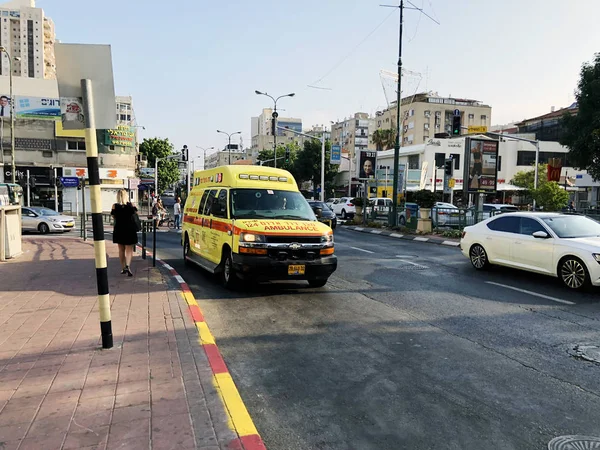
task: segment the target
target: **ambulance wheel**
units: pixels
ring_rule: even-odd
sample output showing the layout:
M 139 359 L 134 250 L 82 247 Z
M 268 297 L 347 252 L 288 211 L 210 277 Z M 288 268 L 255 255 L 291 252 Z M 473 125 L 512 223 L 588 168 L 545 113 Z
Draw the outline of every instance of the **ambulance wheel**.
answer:
M 223 252 L 220 275 L 222 285 L 228 289 L 235 289 L 239 283 L 239 279 L 234 268 L 233 263 L 232 254 L 230 249 L 226 248 Z
M 191 262 L 187 259 L 190 254 L 190 244 L 188 236 L 186 235 L 184 242 L 183 249 L 183 257 L 185 265 L 191 265 Z

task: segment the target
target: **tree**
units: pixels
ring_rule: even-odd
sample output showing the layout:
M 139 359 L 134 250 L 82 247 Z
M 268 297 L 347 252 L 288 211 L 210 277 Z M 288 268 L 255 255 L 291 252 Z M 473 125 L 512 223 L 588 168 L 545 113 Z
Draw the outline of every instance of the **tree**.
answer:
M 565 134 L 559 142 L 569 148 L 569 160 L 575 167 L 586 170 L 595 179 L 600 179 L 600 53 L 596 53 L 594 63 L 584 63 L 580 73 L 580 79 L 575 94 L 579 110 L 576 115 L 565 114 L 562 119 L 562 125 Z
M 548 182 L 546 174 L 547 172 L 547 164 L 538 164 L 538 188 L 534 189 L 535 170 L 517 172 L 514 177 L 511 183 L 528 191 L 532 198 L 535 199 L 537 205 L 541 207 L 546 211 L 554 211 L 559 210 L 566 205 L 569 199 L 569 195 L 567 191 L 560 186 L 555 182 Z
M 284 145 L 283 144 L 277 145 L 277 168 L 281 168 L 290 171 L 293 175 L 294 161 L 301 147 L 294 141 Z M 260 151 L 256 161 L 267 161 L 262 165 L 273 167 L 273 149 L 265 149 Z M 290 157 L 289 161 L 285 162 L 285 156 L 287 147 L 290 151 Z
M 394 148 L 396 139 L 396 130 L 392 129 L 378 129 L 373 133 L 372 140 L 376 147 L 377 151 L 385 150 L 389 149 Z
M 164 158 L 174 154 L 174 148 L 168 139 L 150 138 L 145 138 L 139 147 L 140 153 L 146 155 L 149 167 L 155 167 L 155 162 L 157 158 Z M 177 159 L 173 158 L 168 160 L 160 160 L 158 167 L 158 192 L 161 193 L 180 179 L 180 173 Z
M 315 187 L 321 184 L 321 142 L 315 139 L 304 141 L 304 148 L 298 152 L 295 159 L 292 173 L 299 184 L 305 181 L 311 181 Z M 331 143 L 326 140 L 325 149 L 325 185 L 324 189 L 326 194 L 332 194 L 335 176 L 338 172 L 339 166 L 335 164 L 330 164 Z

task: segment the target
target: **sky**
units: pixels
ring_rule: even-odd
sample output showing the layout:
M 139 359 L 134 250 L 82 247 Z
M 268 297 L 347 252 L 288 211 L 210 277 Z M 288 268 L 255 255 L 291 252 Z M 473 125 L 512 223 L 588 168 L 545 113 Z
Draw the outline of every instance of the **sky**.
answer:
M 178 150 L 186 143 L 194 158 L 202 153 L 197 147 L 224 148 L 228 138 L 215 130 L 242 131 L 243 146 L 251 146 L 250 119 L 273 104 L 269 98 L 254 94 L 256 89 L 277 96 L 293 92 L 297 95 L 277 102 L 281 117 L 300 117 L 305 129 L 349 117 L 358 111 L 373 114 L 387 105 L 379 70 L 397 71 L 399 9 L 378 6 L 383 3 L 398 5 L 400 0 L 174 0 L 168 1 L 144 0 L 37 0 L 36 4 L 55 22 L 57 39 L 65 43 L 111 44 L 116 95 L 133 95 L 135 113 L 142 137 L 169 138 Z M 581 65 L 600 51 L 600 0 L 410 0 L 438 21 L 439 25 L 417 11 L 405 9 L 403 37 L 403 68 L 420 75 L 406 76 L 406 90 L 433 91 L 443 96 L 476 99 L 492 106 L 492 124 L 503 124 L 549 112 L 572 103 Z

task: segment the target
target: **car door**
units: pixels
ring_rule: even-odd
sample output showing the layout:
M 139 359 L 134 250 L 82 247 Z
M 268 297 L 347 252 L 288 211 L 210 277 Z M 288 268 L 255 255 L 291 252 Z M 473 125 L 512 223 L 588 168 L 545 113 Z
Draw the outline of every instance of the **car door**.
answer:
M 22 230 L 27 231 L 37 230 L 37 215 L 31 210 L 27 208 L 22 208 Z
M 228 240 L 231 247 L 230 234 L 227 233 L 228 228 L 228 193 L 227 189 L 221 189 L 212 199 L 212 205 L 210 209 L 210 218 L 208 236 L 208 248 L 207 259 L 216 264 L 220 263 L 222 254 L 222 245 Z M 211 199 L 210 193 L 209 200 Z
M 511 253 L 511 246 L 520 230 L 520 217 L 508 215 L 502 216 L 490 221 L 485 224 L 489 231 L 485 232 L 482 240 L 482 244 L 487 252 L 490 262 L 499 264 L 512 266 Z
M 515 234 L 511 247 L 511 259 L 516 266 L 528 270 L 545 273 L 553 273 L 553 263 L 554 240 L 549 232 L 537 219 L 528 217 L 520 217 L 520 229 L 518 234 Z M 550 236 L 546 239 L 533 237 L 533 232 L 542 231 Z
M 216 197 L 218 193 L 218 189 L 207 189 L 203 197 L 203 201 L 201 215 L 201 222 L 200 253 L 203 258 L 212 261 L 211 255 L 213 242 L 211 242 L 212 232 L 211 228 L 212 224 L 211 209 Z

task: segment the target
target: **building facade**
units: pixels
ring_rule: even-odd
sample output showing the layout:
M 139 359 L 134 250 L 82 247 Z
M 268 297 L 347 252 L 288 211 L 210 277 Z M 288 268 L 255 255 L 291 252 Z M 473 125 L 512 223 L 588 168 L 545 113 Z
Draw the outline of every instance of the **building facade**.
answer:
M 489 127 L 491 123 L 491 107 L 476 100 L 446 97 L 441 97 L 436 92 L 421 93 L 401 99 L 401 146 L 406 146 L 422 144 L 438 135 L 444 134 L 451 135 L 454 112 L 457 109 L 460 113 L 462 127 L 481 126 Z M 376 112 L 375 125 L 375 130 L 396 129 L 397 106 L 394 102 L 390 108 Z
M 342 149 L 342 153 L 348 154 L 352 158 L 362 150 L 375 149 L 372 139 L 372 135 L 374 131 L 375 120 L 369 117 L 368 113 L 360 113 L 356 113 L 351 117 L 339 122 L 333 123 L 331 128 L 332 144 L 336 145 L 340 145 Z
M 35 7 L 35 0 L 15 0 L 0 5 L 0 45 L 5 47 L 13 58 L 12 67 L 13 75 L 21 77 L 55 79 L 56 75 L 54 50 L 55 36 L 54 24 L 51 19 L 45 16 L 43 9 Z M 2 57 L 0 67 L 0 75 L 7 76 L 10 70 L 10 63 L 6 57 Z
M 229 165 L 231 160 L 231 165 L 246 158 L 246 152 L 242 150 L 238 144 L 231 144 L 229 149 L 227 145 L 223 150 L 210 154 L 206 156 L 206 160 L 204 165 L 204 169 L 209 169 L 214 168 L 225 165 Z
M 569 106 L 569 107 L 556 110 L 552 107 L 550 113 L 524 120 L 516 124 L 519 133 L 531 133 L 535 135 L 534 139 L 552 141 L 560 141 L 564 134 L 561 122 L 561 118 L 566 114 L 577 114 L 578 110 L 577 102 Z
M 273 119 L 272 117 L 273 109 L 269 108 L 265 108 L 259 116 L 251 118 L 251 146 L 247 155 L 249 159 L 256 161 L 260 152 L 263 150 L 273 148 L 275 138 L 272 131 Z M 302 132 L 302 121 L 300 118 L 278 117 L 276 122 L 278 127 L 287 128 L 294 131 Z M 303 141 L 301 137 L 289 131 L 286 131 L 278 128 L 276 131 L 277 143 L 282 145 L 294 141 L 302 145 Z

